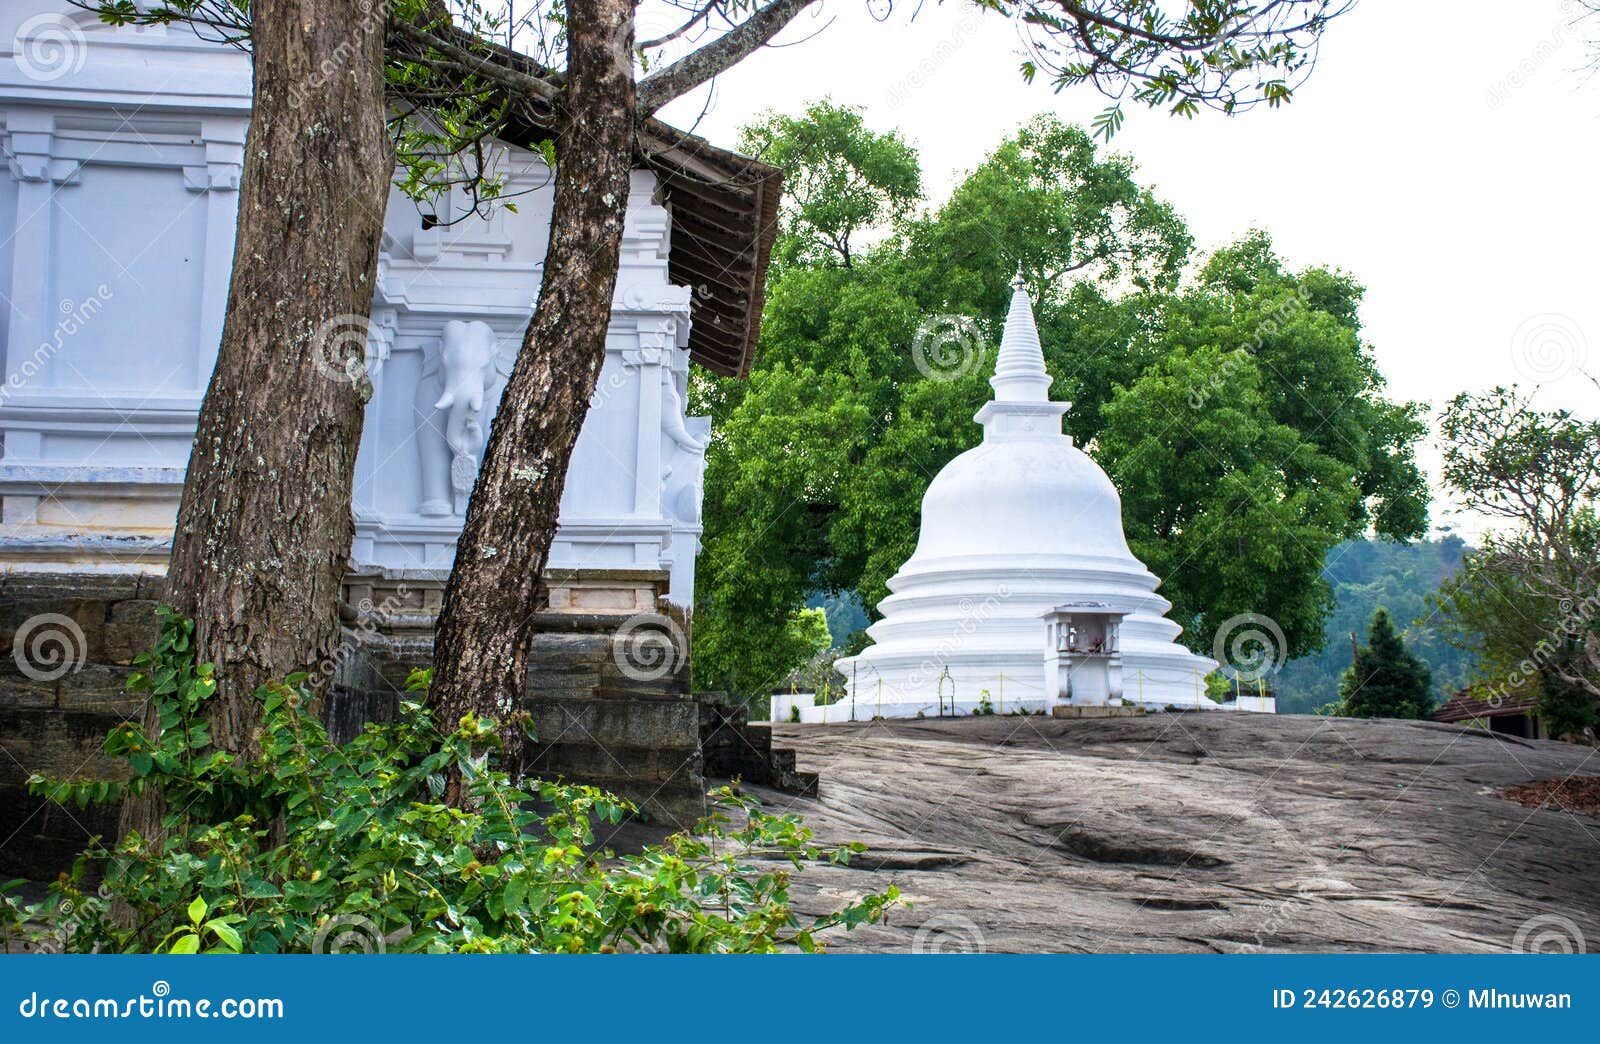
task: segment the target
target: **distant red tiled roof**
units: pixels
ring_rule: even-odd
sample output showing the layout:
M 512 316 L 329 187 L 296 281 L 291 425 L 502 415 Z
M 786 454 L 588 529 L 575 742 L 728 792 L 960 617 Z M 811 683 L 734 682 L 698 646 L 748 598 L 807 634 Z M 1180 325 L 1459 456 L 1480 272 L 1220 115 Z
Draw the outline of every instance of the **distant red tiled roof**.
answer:
M 1441 722 L 1448 722 L 1533 713 L 1536 707 L 1536 699 L 1532 696 L 1504 696 L 1486 693 L 1468 688 L 1458 692 L 1432 714 L 1432 719 Z

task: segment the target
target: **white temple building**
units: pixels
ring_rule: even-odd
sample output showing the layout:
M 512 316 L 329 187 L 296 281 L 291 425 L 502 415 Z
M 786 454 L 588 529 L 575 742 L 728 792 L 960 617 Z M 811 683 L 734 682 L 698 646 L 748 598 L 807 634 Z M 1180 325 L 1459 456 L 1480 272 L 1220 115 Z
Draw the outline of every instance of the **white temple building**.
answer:
M 1018 277 L 992 379 L 993 397 L 974 418 L 984 429 L 983 442 L 948 463 L 930 484 L 922 503 L 920 538 L 915 552 L 888 583 L 891 594 L 878 606 L 883 617 L 867 629 L 873 643 L 857 656 L 837 661 L 849 691 L 843 703 L 801 708 L 802 721 L 840 721 L 969 713 L 986 703 L 997 713 L 1044 711 L 1064 699 L 1055 671 L 1071 630 L 1076 645 L 1076 624 L 1060 627 L 1060 649 L 1047 646 L 1046 617 L 1092 616 L 1103 648 L 1084 646 L 1086 656 L 1111 664 L 1109 690 L 1104 663 L 1089 703 L 1127 702 L 1157 709 L 1170 706 L 1209 709 L 1219 706 L 1205 697 L 1205 677 L 1218 665 L 1176 643 L 1182 628 L 1164 617 L 1172 605 L 1156 592 L 1160 582 L 1130 551 L 1124 537 L 1119 494 L 1105 472 L 1060 429 L 1069 404 L 1054 401 L 1030 301 Z
M 187 26 L 112 27 L 63 0 L 18 0 L 0 5 L 0 496 L 0 573 L 162 573 L 198 412 L 217 352 L 228 293 L 239 183 L 251 104 L 251 57 L 241 49 L 201 39 Z M 708 420 L 685 415 L 690 358 L 719 374 L 743 376 L 754 350 L 781 175 L 775 169 L 682 135 L 651 149 L 634 170 L 604 369 L 573 455 L 550 565 L 553 571 L 592 573 L 597 608 L 623 608 L 661 588 L 679 607 L 692 605 Z M 352 576 L 440 578 L 449 569 L 482 444 L 539 289 L 553 197 L 549 168 L 527 145 L 549 135 L 532 126 L 491 145 L 492 163 L 518 207 L 480 215 L 461 191 L 422 207 L 393 191 L 386 217 L 370 322 L 332 335 L 363 338 L 373 385 L 357 464 Z M 662 575 L 652 588 L 625 573 Z

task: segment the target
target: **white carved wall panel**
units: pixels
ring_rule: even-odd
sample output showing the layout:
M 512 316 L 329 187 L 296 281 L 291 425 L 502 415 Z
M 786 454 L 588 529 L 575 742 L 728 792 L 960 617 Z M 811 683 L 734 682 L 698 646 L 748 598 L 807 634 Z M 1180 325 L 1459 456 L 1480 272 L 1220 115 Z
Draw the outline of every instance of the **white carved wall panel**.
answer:
M 46 77 L 22 53 L 0 54 L 0 362 L 0 569 L 88 568 L 161 569 L 199 406 L 214 360 L 225 308 L 249 101 L 249 63 L 241 52 L 198 41 L 183 29 L 111 30 L 66 3 L 31 0 L 0 9 L 0 48 L 42 16 L 66 20 L 82 39 L 82 52 Z M 408 571 L 448 568 L 485 435 L 537 295 L 549 225 L 550 173 L 537 155 L 503 146 L 494 155 L 517 207 L 479 217 L 459 191 L 424 212 L 397 192 L 391 195 L 371 324 L 363 331 L 373 385 L 356 473 L 354 568 Z M 635 171 L 604 371 L 570 468 L 552 567 L 671 568 L 673 599 L 691 601 L 707 424 L 685 416 L 689 291 L 666 282 L 671 217 L 654 200 L 653 176 Z

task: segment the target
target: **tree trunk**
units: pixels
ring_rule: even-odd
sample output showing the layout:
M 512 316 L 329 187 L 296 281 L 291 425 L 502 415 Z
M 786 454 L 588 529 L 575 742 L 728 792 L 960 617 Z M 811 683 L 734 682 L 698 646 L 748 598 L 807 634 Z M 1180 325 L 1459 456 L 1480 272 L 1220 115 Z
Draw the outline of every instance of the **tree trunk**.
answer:
M 634 137 L 633 15 L 630 0 L 568 0 L 568 70 L 558 115 L 554 204 L 549 245 L 536 307 L 494 421 L 467 513 L 437 625 L 432 698 L 441 728 L 450 729 L 467 713 L 498 719 L 509 771 L 519 773 L 526 738 L 510 717 L 520 706 L 524 680 L 524 660 L 571 454 L 603 364 L 626 211 Z
M 394 157 L 385 125 L 382 18 L 366 0 L 256 0 L 251 4 L 254 106 L 246 144 L 228 306 L 218 358 L 198 419 L 169 565 L 167 599 L 195 622 L 197 661 L 215 663 L 219 688 L 212 705 L 212 740 L 220 750 L 247 750 L 260 714 L 252 694 L 261 683 L 302 669 L 325 674 L 338 637 L 338 603 L 353 533 L 351 502 L 354 466 L 369 388 L 364 359 L 377 256 Z M 123 808 L 123 827 L 154 837 L 161 810 L 142 800 Z

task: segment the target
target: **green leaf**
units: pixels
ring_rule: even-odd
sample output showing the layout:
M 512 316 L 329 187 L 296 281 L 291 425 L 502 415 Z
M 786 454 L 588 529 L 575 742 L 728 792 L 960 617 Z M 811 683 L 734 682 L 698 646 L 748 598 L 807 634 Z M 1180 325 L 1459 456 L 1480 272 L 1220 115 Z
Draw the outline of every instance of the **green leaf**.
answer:
M 524 906 L 527 895 L 527 880 L 523 875 L 519 874 L 511 877 L 507 882 L 504 889 L 504 906 L 507 913 L 518 911 Z
M 190 904 L 187 911 L 190 921 L 195 924 L 198 925 L 205 916 L 208 911 L 208 905 L 202 896 L 197 896 Z
M 233 953 L 242 953 L 243 943 L 240 934 L 230 925 L 220 920 L 214 919 L 207 922 L 205 927 L 215 934 Z

